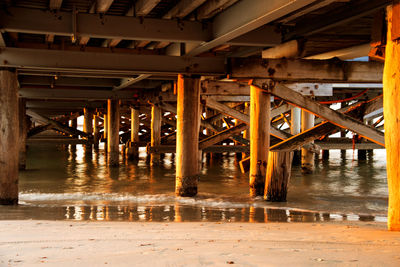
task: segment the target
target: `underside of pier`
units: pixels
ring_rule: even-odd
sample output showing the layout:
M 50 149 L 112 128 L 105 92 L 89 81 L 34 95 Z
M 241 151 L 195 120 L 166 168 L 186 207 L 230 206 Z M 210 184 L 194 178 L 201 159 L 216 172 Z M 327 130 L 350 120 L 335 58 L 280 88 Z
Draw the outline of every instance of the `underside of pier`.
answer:
M 128 164 L 137 164 L 139 147 L 147 147 L 151 166 L 157 166 L 163 153 L 176 153 L 176 196 L 188 197 L 196 195 L 202 154 L 236 153 L 242 172 L 249 172 L 249 190 L 252 195 L 263 195 L 267 201 L 285 201 L 292 164 L 300 160 L 303 172 L 312 174 L 314 158 L 322 150 L 325 157 L 331 149 L 357 149 L 361 151 L 386 148 L 389 195 L 388 225 L 390 230 L 400 230 L 400 148 L 399 100 L 400 70 L 400 3 L 396 0 L 183 0 L 7 0 L 0 3 L 0 204 L 18 204 L 18 169 L 25 169 L 26 145 L 42 142 L 71 145 L 84 144 L 87 153 L 99 148 L 101 142 L 108 154 L 107 163 L 111 168 L 118 168 L 121 152 L 130 160 Z M 84 126 L 82 130 L 77 129 L 76 119 L 84 115 Z M 43 137 L 41 132 L 54 130 L 58 135 Z

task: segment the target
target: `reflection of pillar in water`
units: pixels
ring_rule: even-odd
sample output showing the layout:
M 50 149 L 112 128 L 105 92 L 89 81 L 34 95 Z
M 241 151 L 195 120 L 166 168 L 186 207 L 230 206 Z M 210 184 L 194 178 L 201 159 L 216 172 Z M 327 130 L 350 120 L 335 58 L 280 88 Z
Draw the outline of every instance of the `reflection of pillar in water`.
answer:
M 182 222 L 181 212 L 180 209 L 180 205 L 177 203 L 175 203 L 174 208 L 175 213 L 174 217 L 174 221 L 177 222 Z
M 255 207 L 251 206 L 249 208 L 249 221 L 250 223 L 254 223 L 255 221 Z

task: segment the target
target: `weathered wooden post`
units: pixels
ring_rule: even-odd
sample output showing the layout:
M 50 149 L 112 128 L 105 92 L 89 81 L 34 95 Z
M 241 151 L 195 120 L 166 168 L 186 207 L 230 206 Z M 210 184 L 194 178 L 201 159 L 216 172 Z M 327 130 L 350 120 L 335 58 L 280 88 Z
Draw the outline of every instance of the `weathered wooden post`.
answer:
M 295 135 L 301 132 L 301 109 L 297 107 L 293 107 L 291 110 L 291 134 L 294 135 Z M 293 164 L 296 165 L 300 165 L 301 161 L 301 154 L 300 150 L 294 150 L 293 157 Z
M 132 107 L 131 110 L 131 138 L 129 147 L 127 147 L 126 151 L 129 160 L 137 160 L 139 157 L 138 149 L 139 139 L 139 129 L 140 125 L 139 118 L 140 113 L 139 109 Z
M 387 174 L 389 194 L 388 221 L 388 226 L 389 230 L 393 230 L 400 231 L 400 147 L 400 109 L 399 105 L 400 101 L 400 5 L 397 1 L 397 3 L 387 8 L 387 17 L 388 21 L 387 34 L 387 41 L 385 53 L 385 62 L 383 78 L 383 100 L 385 124 L 384 123 L 385 135 L 385 141 L 387 157 Z
M 250 104 L 249 102 L 245 102 L 244 104 L 244 108 L 243 113 L 247 115 L 249 114 L 249 108 Z M 244 131 L 243 132 L 243 138 L 245 139 L 249 139 L 249 131 L 248 129 Z M 242 156 L 243 159 L 247 157 L 248 155 L 249 154 L 244 152 L 243 151 Z
M 120 111 L 120 107 L 119 100 L 115 99 L 108 99 L 108 112 L 107 117 L 108 121 L 107 126 L 108 126 L 107 137 L 108 162 L 108 166 L 119 166 L 119 141 Z
M 92 135 L 93 133 L 93 117 L 94 113 L 93 109 L 89 108 L 85 107 L 87 108 L 84 108 L 84 120 L 83 131 L 88 134 Z M 85 146 L 87 150 L 86 151 L 87 153 L 91 152 L 92 144 L 90 143 Z M 92 142 L 93 140 L 88 139 L 88 141 Z
M 93 134 L 94 148 L 97 149 L 99 148 L 100 135 L 100 131 L 99 118 L 100 114 L 97 112 L 98 113 L 94 114 L 93 121 L 93 129 L 94 127 Z
M 199 170 L 198 166 L 199 162 L 199 150 L 198 146 L 200 123 L 200 78 L 194 77 L 184 77 L 179 74 L 178 79 L 177 110 L 177 122 L 176 155 L 176 195 L 189 197 L 197 195 L 197 187 L 199 175 Z
M 290 179 L 292 162 L 293 152 L 285 151 L 279 151 L 275 152 L 269 151 L 268 162 L 266 173 L 266 177 L 264 195 L 264 199 L 268 201 L 279 202 L 285 202 L 286 200 L 288 183 Z
M 152 106 L 151 115 L 151 146 L 160 146 L 161 144 L 161 134 L 162 114 L 161 109 L 157 104 L 153 104 Z M 150 164 L 151 166 L 155 166 L 160 164 L 160 154 L 158 153 L 151 153 Z
M 19 98 L 19 109 L 18 113 L 19 119 L 19 142 L 18 140 L 19 146 L 19 169 L 22 170 L 26 169 L 26 148 L 27 128 L 28 128 L 26 114 L 26 100 L 23 98 Z
M 314 168 L 314 153 L 302 147 L 301 152 L 301 164 L 302 172 L 305 173 L 312 173 Z M 304 110 L 302 110 L 301 115 L 301 130 L 302 132 L 313 127 L 314 125 L 314 114 L 308 112 Z
M 249 176 L 250 194 L 253 196 L 264 196 L 265 178 L 268 158 L 268 154 L 270 138 L 270 102 L 271 95 L 262 91 L 260 88 L 254 86 L 250 86 L 250 165 Z
M 2 69 L 4 70 L 0 70 L 0 146 L 0 205 L 9 205 L 18 204 L 18 179 L 19 137 L 18 117 L 18 95 L 17 76 L 14 71 Z

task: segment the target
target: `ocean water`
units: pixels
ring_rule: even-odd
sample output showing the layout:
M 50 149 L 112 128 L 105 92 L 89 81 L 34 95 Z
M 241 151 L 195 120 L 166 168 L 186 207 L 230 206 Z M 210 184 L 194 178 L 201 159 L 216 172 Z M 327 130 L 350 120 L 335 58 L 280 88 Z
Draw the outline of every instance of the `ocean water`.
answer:
M 293 166 L 287 202 L 281 203 L 266 202 L 261 197 L 253 198 L 249 196 L 248 174 L 242 174 L 233 154 L 225 155 L 220 159 L 208 158 L 204 156 L 197 197 L 183 198 L 174 196 L 175 178 L 174 154 L 166 154 L 160 166 L 150 167 L 146 160 L 145 151 L 141 151 L 139 161 L 135 163 L 126 160 L 120 154 L 120 166 L 116 168 L 107 167 L 106 156 L 103 147 L 92 153 L 86 153 L 83 146 L 29 145 L 27 157 L 27 169 L 19 173 L 19 186 L 20 190 L 18 206 L 0 206 L 0 219 L 84 220 L 153 221 L 197 221 L 284 222 L 342 221 L 351 220 L 374 221 L 386 222 L 388 195 L 386 172 L 385 150 L 375 150 L 363 161 L 357 161 L 357 151 L 347 150 L 344 155 L 338 150 L 331 150 L 329 160 L 315 159 L 315 173 L 305 175 L 301 173 L 299 166 Z

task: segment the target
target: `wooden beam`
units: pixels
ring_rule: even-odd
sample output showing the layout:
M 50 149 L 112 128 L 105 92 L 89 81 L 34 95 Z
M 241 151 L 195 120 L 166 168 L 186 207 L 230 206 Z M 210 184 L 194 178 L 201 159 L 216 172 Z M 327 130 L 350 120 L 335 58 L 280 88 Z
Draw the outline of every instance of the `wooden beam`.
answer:
M 180 0 L 178 3 L 163 16 L 164 19 L 181 18 L 183 18 L 190 14 L 190 13 L 205 2 L 207 1 L 205 0 Z
M 208 0 L 207 2 L 197 9 L 196 14 L 197 19 L 200 20 L 208 19 L 212 17 L 218 13 L 224 10 L 239 1 L 237 0 Z
M 266 91 L 285 100 L 314 114 L 327 120 L 336 125 L 340 127 L 349 129 L 374 142 L 380 145 L 385 146 L 384 135 L 383 133 L 371 127 L 366 125 L 359 121 L 351 117 L 338 112 L 318 103 L 318 102 L 310 100 L 310 99 L 300 94 L 281 84 L 267 88 L 265 86 L 265 81 L 259 80 L 254 80 L 252 83 L 260 88 L 264 87 Z
M 247 129 L 249 127 L 244 123 L 235 126 L 227 129 L 209 137 L 204 139 L 200 141 L 199 145 L 199 149 L 202 150 L 205 148 L 218 143 L 236 134 L 238 134 Z
M 212 34 L 211 29 L 206 24 L 194 21 L 185 21 L 179 24 L 173 20 L 147 18 L 143 20 L 138 17 L 116 16 L 103 15 L 101 20 L 97 14 L 77 13 L 77 21 L 78 35 L 81 39 L 80 45 L 86 45 L 88 41 L 83 42 L 82 38 L 96 38 L 134 40 L 168 41 L 173 42 L 203 42 L 209 40 Z M 74 33 L 71 26 L 72 16 L 71 12 L 58 12 L 56 17 L 52 12 L 38 9 L 22 8 L 11 7 L 7 9 L 7 12 L 0 10 L 0 30 L 10 32 L 14 32 L 38 34 L 51 34 L 63 36 L 72 36 Z
M 122 81 L 122 82 L 119 86 L 115 86 L 113 89 L 113 91 L 117 91 L 125 88 L 130 86 L 134 84 L 150 77 L 152 75 L 148 74 L 142 74 L 134 78 L 130 78 Z
M 248 153 L 250 149 L 250 147 L 249 146 L 229 145 L 213 145 L 208 147 L 204 148 L 203 152 L 206 153 Z M 176 151 L 176 145 L 174 144 L 172 145 L 164 145 L 153 147 L 151 146 L 147 148 L 147 153 L 175 153 Z
M 359 62 L 328 60 L 303 60 L 299 59 L 295 60 L 277 59 L 260 59 L 250 58 L 248 59 L 236 58 L 230 60 L 231 78 L 246 78 L 250 79 L 255 78 L 260 78 L 298 82 L 345 82 L 378 83 L 382 83 L 382 78 L 383 64 L 379 62 Z
M 7 48 L 2 49 L 0 56 L 0 67 L 12 67 L 20 69 L 28 69 L 32 68 L 50 71 L 73 71 L 88 73 L 115 73 L 130 75 L 156 73 L 171 74 L 181 73 L 209 75 L 222 74 L 225 72 L 225 64 L 223 58 L 208 58 L 202 57 L 186 58 L 170 56 L 152 55 L 145 55 L 101 53 L 87 52 L 65 51 L 34 49 Z
M 137 0 L 135 4 L 136 15 L 139 16 L 144 16 L 151 12 L 151 10 L 162 0 Z
M 97 0 L 97 13 L 106 13 L 112 4 L 113 2 L 113 0 Z

